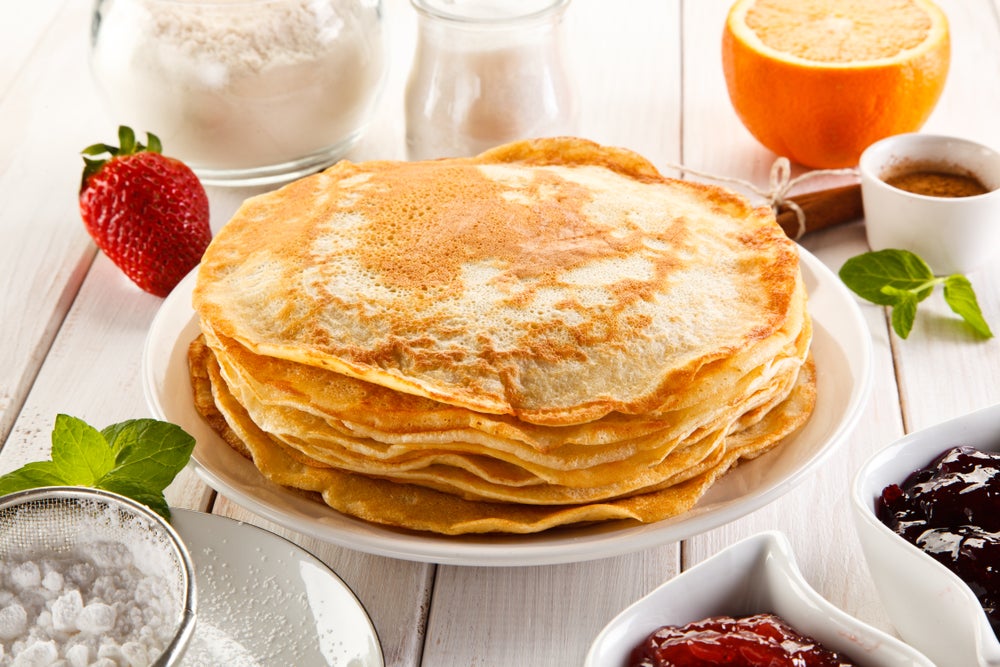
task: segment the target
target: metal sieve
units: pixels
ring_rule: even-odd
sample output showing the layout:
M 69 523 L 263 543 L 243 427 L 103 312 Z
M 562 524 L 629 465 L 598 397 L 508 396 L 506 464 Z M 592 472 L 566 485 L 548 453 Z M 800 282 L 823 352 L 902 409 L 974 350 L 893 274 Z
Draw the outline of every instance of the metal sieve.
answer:
M 173 638 L 153 665 L 159 667 L 178 665 L 194 631 L 196 611 L 195 575 L 190 555 L 180 537 L 167 521 L 145 506 L 126 497 L 106 491 L 84 487 L 44 487 L 0 496 L 0 560 L 17 560 L 72 553 L 84 544 L 102 541 L 122 544 L 128 547 L 138 568 L 146 573 L 161 576 L 169 584 L 177 612 Z

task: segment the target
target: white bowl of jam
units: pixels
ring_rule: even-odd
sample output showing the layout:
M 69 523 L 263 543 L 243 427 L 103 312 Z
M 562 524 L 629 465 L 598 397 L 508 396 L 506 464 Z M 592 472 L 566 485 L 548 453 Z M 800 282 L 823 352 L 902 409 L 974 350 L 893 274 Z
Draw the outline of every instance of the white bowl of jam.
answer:
M 858 471 L 852 489 L 852 511 L 863 550 L 882 603 L 900 636 L 940 665 L 952 667 L 980 667 L 1000 664 L 1000 644 L 989 619 L 1000 629 L 1000 615 L 994 602 L 1000 580 L 1000 535 L 995 524 L 1000 524 L 1000 403 L 908 435 L 872 456 Z
M 584 667 L 629 667 L 641 663 L 638 654 L 644 651 L 651 634 L 667 626 L 676 626 L 670 634 L 688 633 L 687 640 L 701 641 L 710 637 L 698 632 L 707 624 L 713 646 L 729 642 L 733 620 L 742 621 L 739 634 L 746 636 L 747 623 L 760 623 L 758 615 L 767 614 L 766 622 L 784 625 L 784 640 L 776 642 L 778 648 L 798 652 L 799 662 L 786 662 L 792 664 L 870 667 L 933 667 L 933 663 L 915 650 L 897 639 L 850 616 L 819 595 L 805 580 L 797 567 L 790 543 L 782 533 L 771 531 L 758 534 L 739 542 L 666 582 L 627 608 L 610 621 L 592 642 Z M 671 664 L 653 661 L 645 664 Z M 714 664 L 706 661 L 691 664 Z

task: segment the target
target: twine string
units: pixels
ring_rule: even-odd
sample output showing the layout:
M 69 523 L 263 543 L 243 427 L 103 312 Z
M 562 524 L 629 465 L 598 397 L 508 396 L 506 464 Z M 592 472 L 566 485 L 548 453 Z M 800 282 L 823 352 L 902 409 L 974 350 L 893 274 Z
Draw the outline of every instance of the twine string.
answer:
M 751 182 L 740 178 L 720 176 L 677 164 L 667 165 L 673 169 L 711 180 L 739 185 L 750 190 L 767 201 L 776 215 L 783 206 L 792 211 L 796 216 L 798 227 L 794 240 L 799 240 L 806 232 L 806 216 L 801 207 L 793 200 L 788 198 L 788 193 L 798 184 L 815 177 L 827 175 L 857 175 L 857 168 L 823 169 L 808 171 L 793 178 L 791 174 L 791 163 L 787 157 L 778 157 L 771 166 L 769 177 L 769 185 L 767 189 L 760 188 Z

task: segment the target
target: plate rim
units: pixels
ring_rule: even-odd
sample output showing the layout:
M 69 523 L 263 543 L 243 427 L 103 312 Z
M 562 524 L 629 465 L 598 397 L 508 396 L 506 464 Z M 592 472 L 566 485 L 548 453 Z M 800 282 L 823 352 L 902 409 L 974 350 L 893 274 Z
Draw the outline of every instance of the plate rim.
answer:
M 870 395 L 873 378 L 873 347 L 870 334 L 856 299 L 826 265 L 805 248 L 797 246 L 804 275 L 826 290 L 823 298 L 836 300 L 842 325 L 857 335 L 851 349 L 844 348 L 844 342 L 831 337 L 831 344 L 836 345 L 857 372 L 846 401 L 840 406 L 834 429 L 806 461 L 768 487 L 712 510 L 699 513 L 697 504 L 686 519 L 670 519 L 648 524 L 633 524 L 617 530 L 605 530 L 613 521 L 582 537 L 574 537 L 572 527 L 524 535 L 498 535 L 452 536 L 424 533 L 371 524 L 315 503 L 331 521 L 322 521 L 300 510 L 297 516 L 264 500 L 260 490 L 312 504 L 312 500 L 295 498 L 293 492 L 279 487 L 262 478 L 250 489 L 240 488 L 198 460 L 198 445 L 189 464 L 205 483 L 237 504 L 277 524 L 339 546 L 371 554 L 419 562 L 475 566 L 513 566 L 563 564 L 617 556 L 687 539 L 742 517 L 766 505 L 792 489 L 831 455 L 857 425 Z M 194 323 L 195 313 L 189 299 L 199 267 L 195 267 L 165 299 L 149 328 L 143 350 L 141 369 L 142 385 L 148 406 L 157 418 L 178 423 L 177 417 L 165 408 L 157 373 L 167 373 L 169 359 L 157 358 L 164 345 L 177 345 L 179 335 Z M 554 542 L 545 538 L 569 533 L 567 539 Z M 824 322 L 813 312 L 814 325 Z M 231 452 L 252 469 L 252 463 Z M 728 475 L 739 475 L 739 467 Z M 825 372 L 817 363 L 817 373 Z
M 353 588 L 331 567 L 308 549 L 273 531 L 255 524 L 228 516 L 184 508 L 171 507 L 171 524 L 181 537 L 188 549 L 194 554 L 196 547 L 192 544 L 196 539 L 193 531 L 199 531 L 198 543 L 217 549 L 217 540 L 213 539 L 212 525 L 226 525 L 229 529 L 240 532 L 244 531 L 258 537 L 273 541 L 288 549 L 296 557 L 309 562 L 317 567 L 345 592 L 354 602 L 356 609 L 366 621 L 370 632 L 369 636 L 377 653 L 377 664 L 384 667 L 385 663 L 384 651 L 378 631 L 366 606 Z M 202 611 L 200 607 L 196 618 L 201 618 Z M 196 581 L 197 579 L 197 561 L 195 561 Z M 174 522 L 179 516 L 180 525 Z M 197 635 L 197 620 L 195 631 Z M 200 537 L 207 536 L 207 540 Z

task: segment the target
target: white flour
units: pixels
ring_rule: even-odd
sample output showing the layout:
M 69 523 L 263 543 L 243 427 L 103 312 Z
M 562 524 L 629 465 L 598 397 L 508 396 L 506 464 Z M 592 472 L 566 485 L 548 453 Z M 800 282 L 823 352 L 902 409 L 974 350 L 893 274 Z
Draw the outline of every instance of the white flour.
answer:
M 144 574 L 135 566 L 131 551 L 124 545 L 107 542 L 80 545 L 72 554 L 60 554 L 23 561 L 0 560 L 0 666 L 35 667 L 54 665 L 69 667 L 149 667 L 171 640 L 179 613 L 167 581 L 161 577 Z
M 96 78 L 109 100 L 117 123 L 130 124 L 142 137 L 147 130 L 161 137 L 165 153 L 189 162 L 192 166 L 213 169 L 247 169 L 293 161 L 337 145 L 354 143 L 373 110 L 386 66 L 382 36 L 379 0 L 261 0 L 257 2 L 199 2 L 151 0 L 104 0 L 90 62 Z

